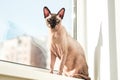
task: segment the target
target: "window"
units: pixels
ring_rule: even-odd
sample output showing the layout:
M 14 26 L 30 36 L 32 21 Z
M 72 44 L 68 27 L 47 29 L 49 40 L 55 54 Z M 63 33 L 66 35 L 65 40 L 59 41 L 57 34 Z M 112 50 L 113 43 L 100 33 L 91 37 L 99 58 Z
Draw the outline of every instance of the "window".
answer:
M 63 6 L 66 9 L 63 21 L 62 22 L 64 23 L 62 23 L 65 27 L 68 32 L 68 33 L 72 35 L 73 17 L 73 11 L 72 0 L 67 0 L 63 1 L 59 0 L 54 1 L 52 0 L 46 1 L 48 0 L 41 1 L 43 0 L 17 0 L 19 1 L 13 0 L 1 0 L 0 3 L 0 29 L 0 60 L 5 60 L 17 63 L 29 65 L 36 67 L 45 68 L 47 67 L 48 69 L 49 59 L 45 59 L 49 57 L 47 44 L 48 36 L 48 28 L 47 28 L 43 14 L 43 7 L 46 6 L 52 11 L 50 12 L 57 13 Z

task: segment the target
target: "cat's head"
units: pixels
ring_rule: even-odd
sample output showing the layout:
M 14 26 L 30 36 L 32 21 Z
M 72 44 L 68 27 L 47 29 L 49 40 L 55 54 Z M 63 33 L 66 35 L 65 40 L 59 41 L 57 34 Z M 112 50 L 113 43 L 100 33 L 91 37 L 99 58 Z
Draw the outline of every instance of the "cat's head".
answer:
M 51 28 L 52 29 L 53 29 L 57 26 L 55 25 L 59 25 L 60 24 L 62 19 L 63 19 L 65 11 L 65 8 L 60 9 L 57 14 L 51 13 L 51 11 L 46 7 L 44 7 L 43 9 L 44 15 L 45 20 L 46 19 L 47 26 Z

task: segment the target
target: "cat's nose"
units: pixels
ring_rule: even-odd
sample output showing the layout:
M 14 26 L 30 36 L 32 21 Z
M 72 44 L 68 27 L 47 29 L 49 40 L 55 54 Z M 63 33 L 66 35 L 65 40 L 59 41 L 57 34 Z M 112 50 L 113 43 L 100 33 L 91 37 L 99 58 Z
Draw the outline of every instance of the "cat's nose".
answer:
M 55 28 L 56 24 L 56 21 L 54 20 L 52 20 L 51 27 L 54 28 Z
M 51 20 L 52 24 L 56 25 L 54 24 L 56 24 L 56 20 L 52 19 L 54 20 Z

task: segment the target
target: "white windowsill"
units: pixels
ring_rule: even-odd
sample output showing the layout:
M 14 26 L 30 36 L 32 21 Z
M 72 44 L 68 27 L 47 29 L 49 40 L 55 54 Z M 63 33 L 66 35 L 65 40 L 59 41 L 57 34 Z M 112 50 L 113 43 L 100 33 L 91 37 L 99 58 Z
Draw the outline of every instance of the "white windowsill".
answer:
M 61 76 L 54 74 L 50 74 L 48 71 L 48 70 L 37 68 L 36 68 L 29 66 L 21 65 L 7 62 L 1 61 L 0 62 L 0 78 L 1 80 L 1 75 L 3 80 L 3 76 L 12 76 L 18 78 L 16 77 L 21 78 L 23 78 L 23 80 L 58 80 L 56 79 L 63 80 L 83 80 L 81 79 L 71 78 L 69 77 Z M 7 78 L 6 80 L 8 80 Z

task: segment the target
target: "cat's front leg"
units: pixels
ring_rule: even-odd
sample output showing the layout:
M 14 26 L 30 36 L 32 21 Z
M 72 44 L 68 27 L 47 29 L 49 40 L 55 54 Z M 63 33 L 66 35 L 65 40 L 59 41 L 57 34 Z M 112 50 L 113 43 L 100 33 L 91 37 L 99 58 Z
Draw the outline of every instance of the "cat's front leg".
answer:
M 50 58 L 50 73 L 53 73 L 55 61 L 56 61 L 56 55 L 55 57 L 54 52 L 53 54 L 51 50 L 50 56 L 51 60 Z
M 66 51 L 61 57 L 60 67 L 59 68 L 58 75 L 62 75 L 63 69 L 66 61 L 67 55 Z

